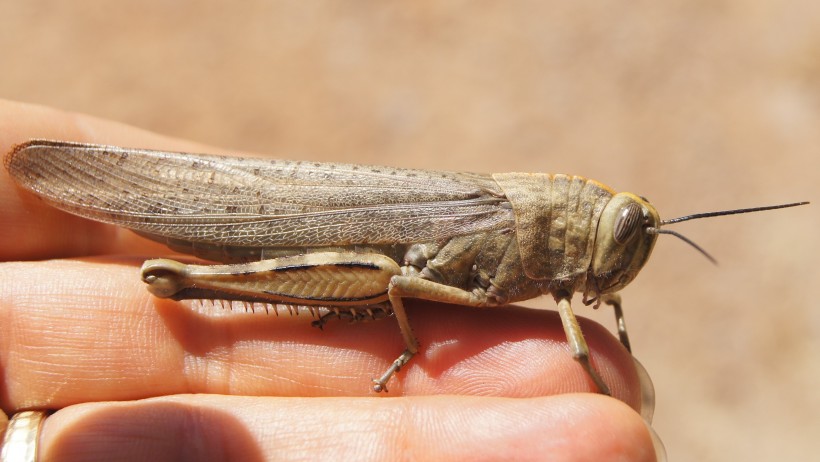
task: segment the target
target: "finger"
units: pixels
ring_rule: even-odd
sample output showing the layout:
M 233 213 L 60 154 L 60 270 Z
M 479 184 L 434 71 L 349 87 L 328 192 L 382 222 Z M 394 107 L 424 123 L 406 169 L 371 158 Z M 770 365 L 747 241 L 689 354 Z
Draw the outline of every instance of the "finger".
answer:
M 0 261 L 22 260 L 109 253 L 138 252 L 154 252 L 162 247 L 127 231 L 79 218 L 57 210 L 47 205 L 32 194 L 21 190 L 15 186 L 4 167 L 0 173 Z M 160 149 L 217 152 L 197 144 L 162 136 L 124 125 L 77 114 L 63 112 L 43 107 L 0 100 L 0 154 L 5 155 L 16 145 L 34 138 L 55 139 Z
M 9 422 L 9 418 L 4 412 L 0 412 L 0 442 L 4 436 Z
M 544 398 L 516 399 L 440 396 L 393 399 L 363 398 L 263 398 L 204 395 L 171 397 L 123 403 L 93 403 L 66 408 L 47 418 L 41 434 L 40 449 L 43 459 L 56 461 L 83 460 L 250 460 L 542 460 L 570 461 L 579 460 L 613 460 L 652 461 L 654 457 L 648 431 L 636 413 L 618 401 L 601 396 L 576 394 Z
M 370 378 L 380 375 L 404 348 L 393 319 L 353 324 L 338 322 L 328 324 L 323 331 L 310 327 L 310 317 L 268 314 L 259 306 L 254 314 L 235 304 L 233 311 L 217 306 L 175 302 L 151 297 L 139 280 L 138 259 L 129 263 L 56 260 L 36 263 L 7 263 L 0 265 L 0 326 L 6 391 L 0 395 L 5 410 L 26 407 L 58 408 L 83 401 L 119 400 L 188 392 L 254 395 L 309 396 L 370 395 Z M 554 312 L 511 308 L 479 309 L 437 304 L 409 304 L 411 322 L 422 345 L 421 352 L 389 384 L 391 396 L 447 393 L 517 397 L 597 390 L 581 367 L 571 358 L 560 321 Z M 581 323 L 592 351 L 592 361 L 617 397 L 638 409 L 639 389 L 631 356 L 599 324 Z

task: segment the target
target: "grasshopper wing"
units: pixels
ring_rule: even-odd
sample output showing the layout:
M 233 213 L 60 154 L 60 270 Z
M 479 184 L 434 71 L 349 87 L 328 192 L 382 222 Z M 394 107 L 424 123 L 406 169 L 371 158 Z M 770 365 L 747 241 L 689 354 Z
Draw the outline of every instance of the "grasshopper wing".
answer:
M 157 240 L 196 243 L 212 246 L 256 248 L 395 244 L 439 241 L 453 236 L 515 227 L 510 206 L 490 176 L 344 164 L 288 161 L 168 152 L 52 141 L 34 140 L 16 147 L 6 158 L 6 167 L 17 182 L 58 208 L 88 218 L 125 227 Z

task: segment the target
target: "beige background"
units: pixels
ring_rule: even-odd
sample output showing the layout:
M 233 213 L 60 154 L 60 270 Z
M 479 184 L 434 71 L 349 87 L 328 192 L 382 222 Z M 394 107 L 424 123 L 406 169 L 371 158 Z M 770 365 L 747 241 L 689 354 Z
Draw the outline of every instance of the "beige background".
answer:
M 662 237 L 645 271 L 624 293 L 634 349 L 654 379 L 657 390 L 656 427 L 674 460 L 805 460 L 820 449 L 820 308 L 817 301 L 820 213 L 820 3 L 811 0 L 530 2 L 395 2 L 373 1 L 319 2 L 39 1 L 0 5 L 0 96 L 83 112 L 215 145 L 288 157 L 471 171 L 519 170 L 576 173 L 649 197 L 665 218 L 700 211 L 801 200 L 816 201 L 806 208 L 682 224 L 675 227 L 714 253 L 721 263 L 717 268 L 675 238 Z M 610 313 L 579 312 L 612 326 Z M 532 305 L 552 309 L 552 301 L 544 299 Z

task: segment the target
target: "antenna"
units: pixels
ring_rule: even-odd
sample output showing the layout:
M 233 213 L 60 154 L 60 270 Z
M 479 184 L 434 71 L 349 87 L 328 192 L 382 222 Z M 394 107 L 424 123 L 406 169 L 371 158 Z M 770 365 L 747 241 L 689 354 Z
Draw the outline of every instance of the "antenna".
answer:
M 793 207 L 810 204 L 809 200 L 808 201 L 799 202 L 784 204 L 769 206 L 756 207 L 740 209 L 720 211 L 693 214 L 667 220 L 661 220 L 661 226 L 696 219 L 712 217 L 756 212 L 770 210 Z
M 682 240 L 694 248 L 708 259 L 714 264 L 717 265 L 716 259 L 690 239 L 679 233 L 671 230 L 660 229 L 661 226 L 697 219 L 738 214 L 757 212 L 798 206 L 810 204 L 808 201 L 799 202 L 768 206 L 710 212 L 698 213 L 661 221 L 660 227 L 647 227 L 646 232 L 650 234 L 667 234 L 675 236 Z

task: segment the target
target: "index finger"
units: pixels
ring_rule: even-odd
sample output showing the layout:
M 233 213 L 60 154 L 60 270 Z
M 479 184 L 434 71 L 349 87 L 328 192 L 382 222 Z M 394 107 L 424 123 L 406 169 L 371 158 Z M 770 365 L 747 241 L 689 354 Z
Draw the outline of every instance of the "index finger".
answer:
M 174 301 L 152 297 L 139 280 L 138 259 L 105 258 L 0 264 L 0 361 L 6 380 L 1 384 L 0 405 L 5 409 L 56 408 L 87 401 L 117 400 L 195 392 L 263 396 L 373 396 L 371 378 L 380 375 L 402 349 L 400 333 L 391 319 L 351 324 L 337 321 L 320 330 L 311 326 L 309 315 L 289 316 L 288 308 L 257 307 Z M 523 397 L 598 391 L 580 365 L 573 360 L 557 312 L 509 307 L 482 309 L 409 300 L 407 308 L 415 332 L 422 343 L 422 350 L 389 384 L 389 396 L 446 394 Z M 640 409 L 638 378 L 630 355 L 601 325 L 581 320 L 594 363 L 616 398 Z

